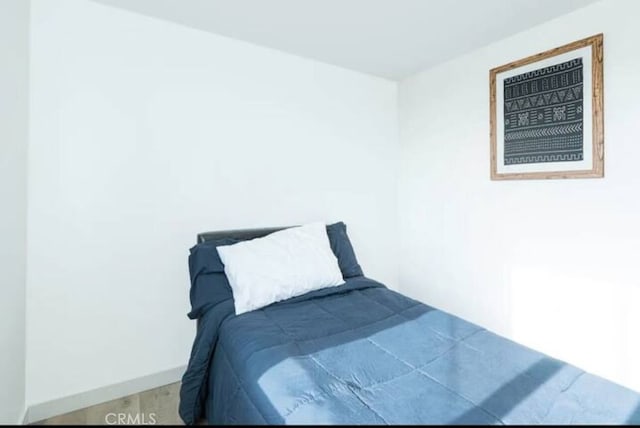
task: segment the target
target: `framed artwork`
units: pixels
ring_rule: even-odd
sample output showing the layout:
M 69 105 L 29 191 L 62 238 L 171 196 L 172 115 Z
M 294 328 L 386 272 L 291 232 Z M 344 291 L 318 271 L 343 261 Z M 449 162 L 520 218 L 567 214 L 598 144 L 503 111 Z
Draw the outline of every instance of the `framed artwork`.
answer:
M 603 74 L 603 35 L 599 34 L 492 69 L 490 75 L 491 180 L 517 179 L 589 178 L 604 177 Z

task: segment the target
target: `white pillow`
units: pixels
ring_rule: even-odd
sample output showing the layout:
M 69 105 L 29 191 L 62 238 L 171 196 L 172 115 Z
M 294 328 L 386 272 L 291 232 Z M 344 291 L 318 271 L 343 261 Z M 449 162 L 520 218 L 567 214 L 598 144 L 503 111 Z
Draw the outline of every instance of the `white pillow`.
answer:
M 217 247 L 218 254 L 225 267 L 225 272 L 233 292 L 236 315 L 251 311 L 273 303 L 306 293 L 317 289 L 342 285 L 344 281 L 336 258 L 331 249 L 324 223 L 313 223 L 306 225 L 282 230 L 263 237 L 241 242 L 231 245 Z

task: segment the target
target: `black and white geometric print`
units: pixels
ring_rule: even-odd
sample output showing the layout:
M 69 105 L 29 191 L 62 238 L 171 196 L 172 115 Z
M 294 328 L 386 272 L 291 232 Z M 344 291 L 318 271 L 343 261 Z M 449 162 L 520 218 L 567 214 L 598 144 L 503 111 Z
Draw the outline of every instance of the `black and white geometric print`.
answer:
M 583 161 L 583 66 L 582 57 L 565 62 L 511 77 L 504 80 L 504 165 L 576 161 Z

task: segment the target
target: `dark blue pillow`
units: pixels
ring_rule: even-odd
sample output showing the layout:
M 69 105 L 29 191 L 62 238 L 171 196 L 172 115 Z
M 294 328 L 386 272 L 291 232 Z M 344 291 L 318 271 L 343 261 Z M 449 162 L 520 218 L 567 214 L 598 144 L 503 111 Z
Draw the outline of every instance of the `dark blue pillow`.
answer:
M 332 250 L 337 258 L 344 279 L 360 276 L 363 276 L 363 271 L 357 260 L 351 243 L 347 233 L 346 224 L 342 222 L 340 222 L 327 226 L 327 232 Z
M 196 245 L 190 249 L 189 262 L 189 267 L 191 283 L 190 298 L 192 309 L 188 316 L 192 319 L 199 318 L 208 308 L 233 297 L 231 288 L 224 272 L 224 266 L 215 247 L 234 244 L 242 240 L 227 238 L 204 242 Z M 363 272 L 357 260 L 346 230 L 346 226 L 343 221 L 327 226 L 327 233 L 331 248 L 337 258 L 342 274 L 345 279 L 359 276 L 363 276 Z
M 237 239 L 222 239 L 198 244 L 190 249 L 189 262 L 189 267 L 191 283 L 190 298 L 192 309 L 188 316 L 192 319 L 198 318 L 209 308 L 225 300 L 233 298 L 232 291 L 227 278 L 224 272 L 224 266 L 220 259 L 216 249 L 217 246 L 226 245 L 230 245 L 239 242 Z

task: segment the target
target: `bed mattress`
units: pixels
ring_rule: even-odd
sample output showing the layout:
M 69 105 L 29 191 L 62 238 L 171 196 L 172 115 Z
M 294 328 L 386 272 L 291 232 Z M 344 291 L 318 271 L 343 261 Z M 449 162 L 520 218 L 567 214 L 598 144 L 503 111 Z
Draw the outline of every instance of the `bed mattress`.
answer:
M 188 369 L 184 376 L 181 393 L 180 414 L 186 423 L 194 423 L 204 416 L 210 424 L 574 424 L 579 423 L 640 424 L 640 394 L 516 343 L 452 315 L 411 299 L 367 278 L 361 277 L 348 280 L 343 286 L 320 290 L 238 316 L 234 316 L 233 301 L 228 299 L 208 309 L 201 318 Z

